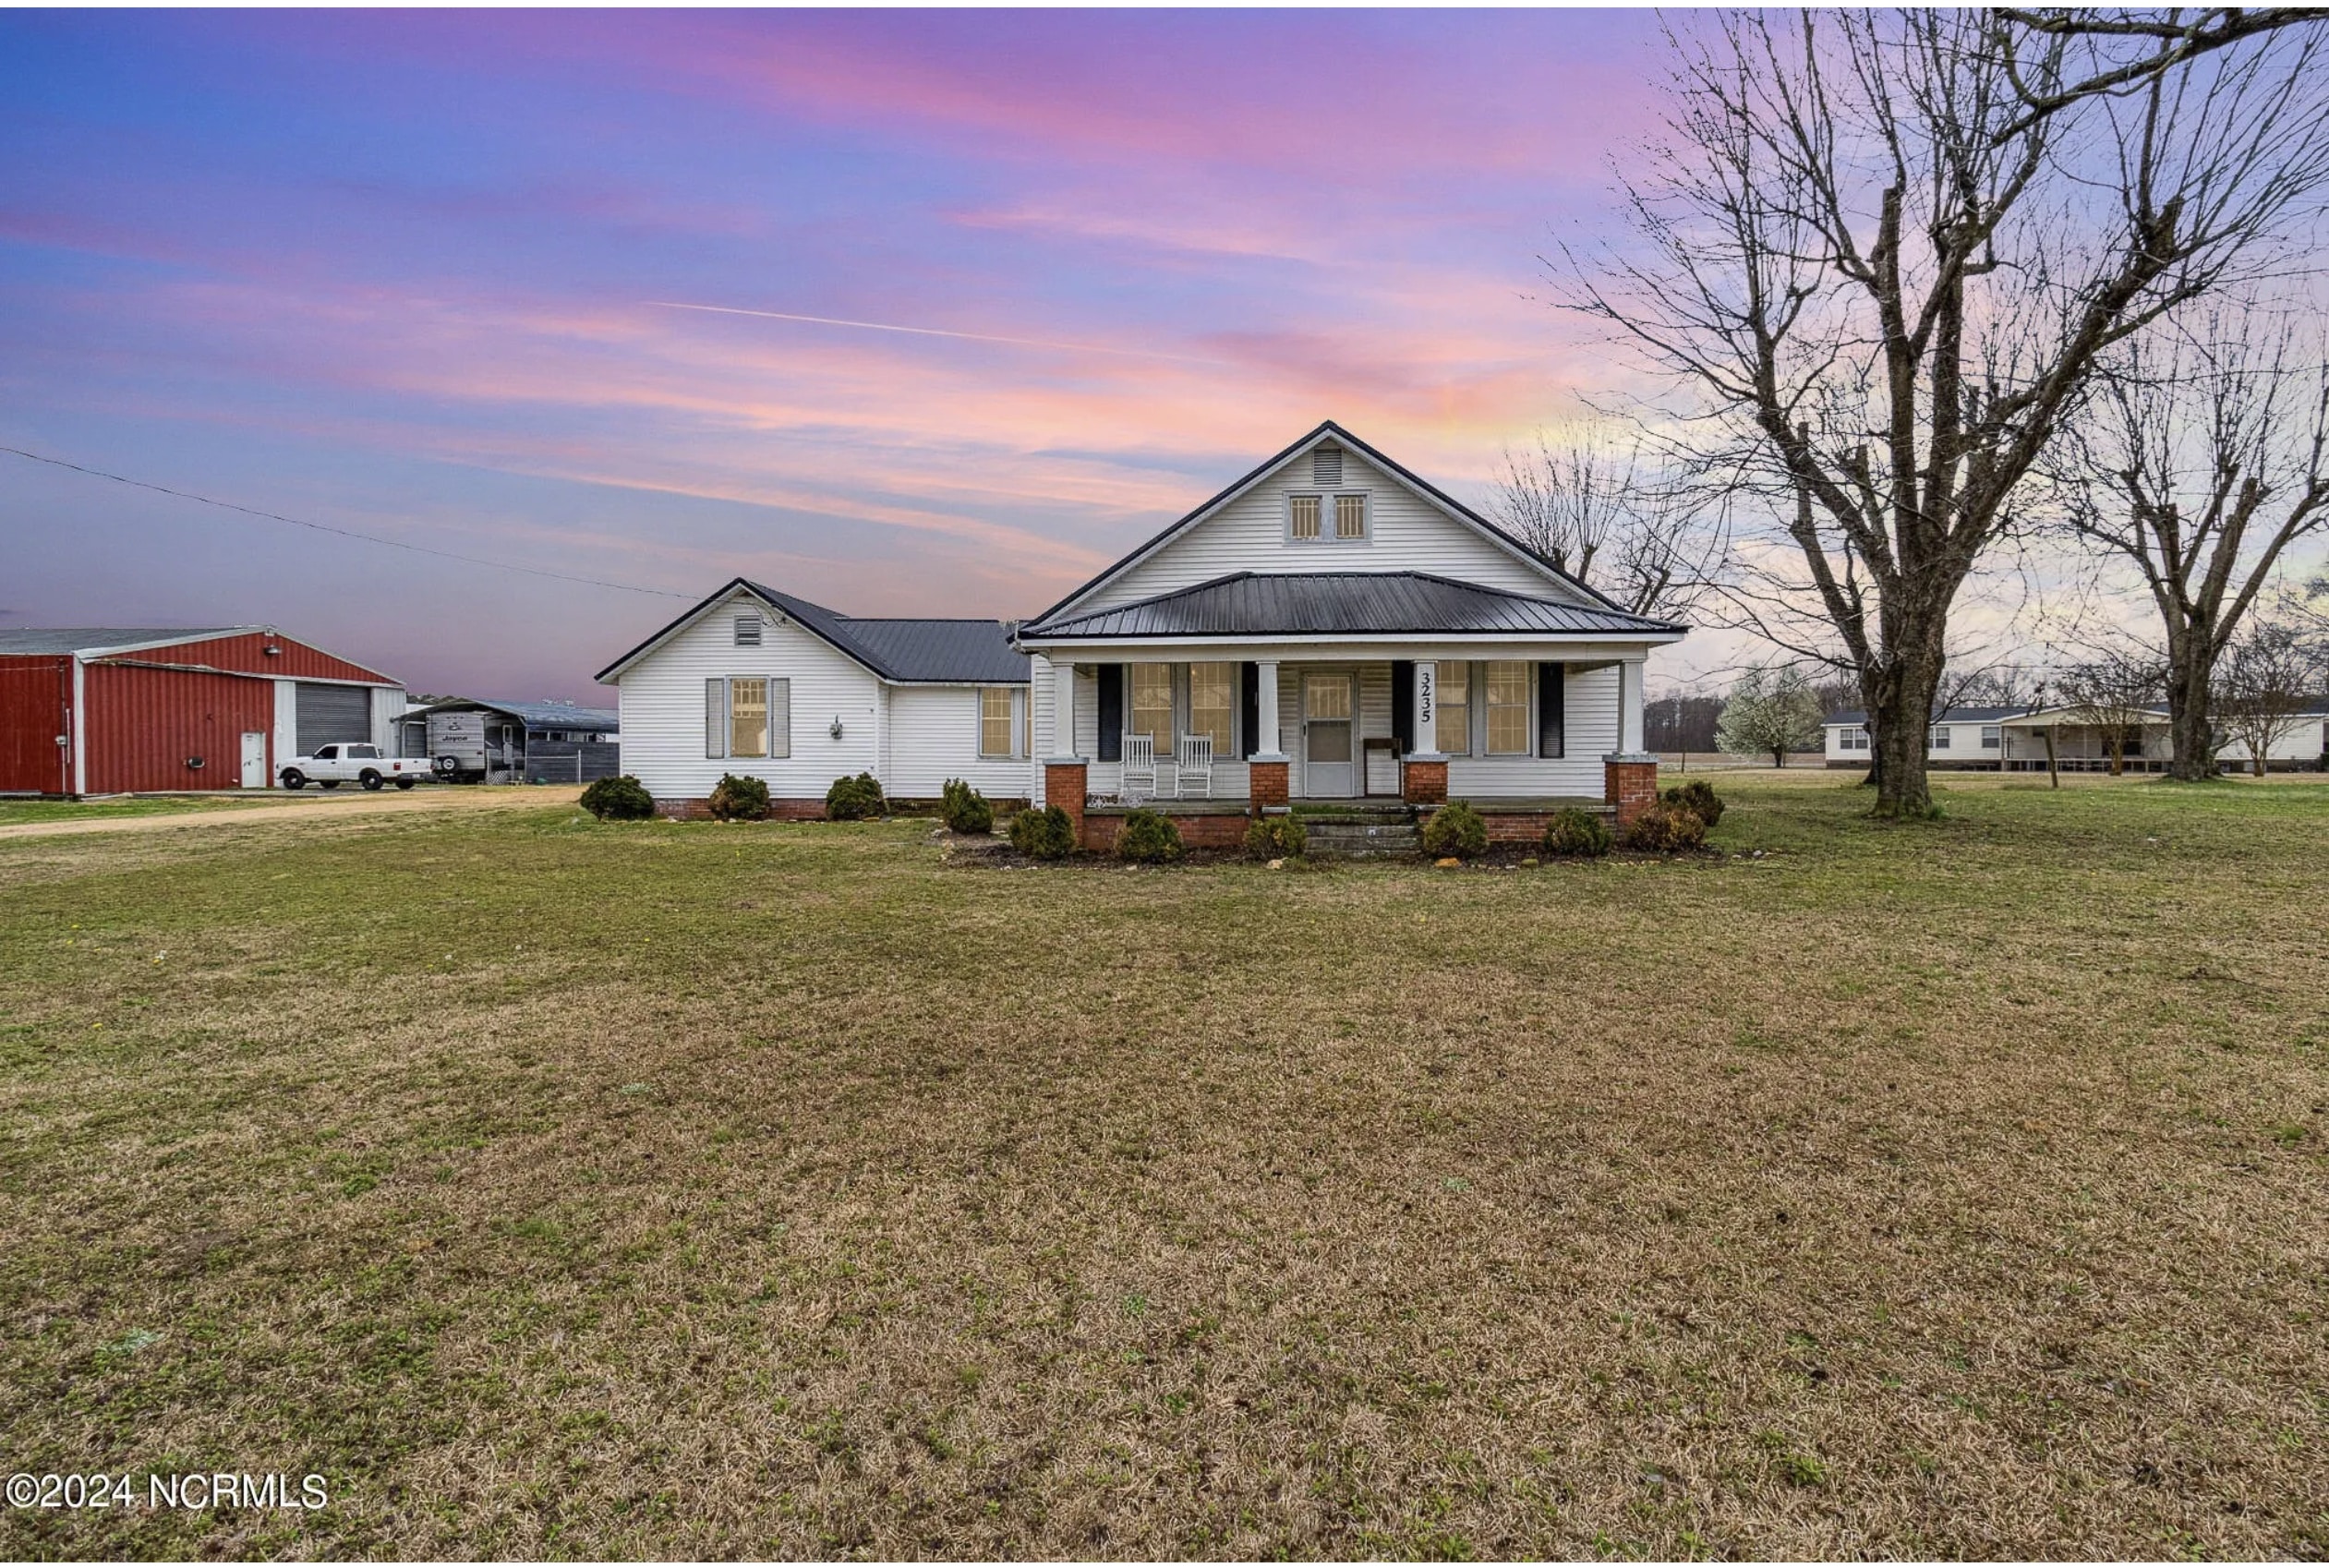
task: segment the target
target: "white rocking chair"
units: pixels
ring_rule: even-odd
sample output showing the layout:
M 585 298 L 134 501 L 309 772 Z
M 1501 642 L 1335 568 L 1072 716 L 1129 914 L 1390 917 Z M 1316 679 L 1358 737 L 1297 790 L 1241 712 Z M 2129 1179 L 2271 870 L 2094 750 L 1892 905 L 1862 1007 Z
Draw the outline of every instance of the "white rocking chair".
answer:
M 1121 742 L 1121 767 L 1119 796 L 1125 804 L 1138 804 L 1155 794 L 1157 783 L 1156 759 L 1153 736 L 1145 734 L 1124 734 Z
M 1183 793 L 1198 798 L 1210 799 L 1213 760 L 1213 743 L 1212 736 L 1181 736 L 1177 762 L 1178 783 Z

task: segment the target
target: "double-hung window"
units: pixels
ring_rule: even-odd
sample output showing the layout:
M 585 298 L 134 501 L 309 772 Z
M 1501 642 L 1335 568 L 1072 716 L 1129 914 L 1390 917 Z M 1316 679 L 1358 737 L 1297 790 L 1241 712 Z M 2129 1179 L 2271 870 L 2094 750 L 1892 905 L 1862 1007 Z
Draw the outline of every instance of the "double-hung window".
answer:
M 1323 493 L 1297 493 L 1287 496 L 1287 537 L 1294 543 L 1361 543 L 1369 537 L 1369 496 L 1364 490 Z
M 790 681 L 758 675 L 707 679 L 706 682 L 706 757 L 785 758 L 790 756 Z
M 1981 744 L 1984 749 L 2000 749 L 2002 738 L 2001 726 L 1986 725 L 1981 728 Z
M 1468 755 L 1470 752 L 1470 712 L 1469 667 L 1466 661 L 1440 661 L 1437 668 L 1433 748 L 1447 755 Z
M 1130 666 L 1130 716 L 1127 732 L 1136 735 L 1146 734 L 1152 739 L 1159 755 L 1169 755 L 1175 741 L 1172 665 L 1162 663 L 1136 663 Z
M 1529 668 L 1524 660 L 1488 660 L 1484 669 L 1487 716 L 1487 753 L 1491 755 L 1527 754 L 1531 749 L 1529 700 L 1530 693 Z
M 1016 754 L 1017 730 L 1014 689 L 1007 686 L 989 686 L 979 689 L 980 712 L 979 754 L 983 757 L 1009 757 Z
M 1237 703 L 1236 664 L 1225 662 L 1206 662 L 1189 665 L 1189 735 L 1211 737 L 1213 755 L 1220 760 L 1235 757 L 1235 718 Z
M 1937 724 L 1931 727 L 1929 734 L 1929 750 L 1943 750 L 1951 749 L 1951 730 L 1949 726 Z
M 1848 726 L 1842 728 L 1840 734 L 1840 749 L 1847 751 L 1865 751 L 1869 749 L 1869 738 L 1867 730 L 1863 726 Z

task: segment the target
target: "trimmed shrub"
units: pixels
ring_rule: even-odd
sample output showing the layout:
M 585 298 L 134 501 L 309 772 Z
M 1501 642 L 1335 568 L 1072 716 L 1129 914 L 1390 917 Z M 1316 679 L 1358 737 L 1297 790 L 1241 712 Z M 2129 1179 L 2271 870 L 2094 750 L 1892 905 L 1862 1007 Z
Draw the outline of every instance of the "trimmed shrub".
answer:
M 878 818 L 887 814 L 887 803 L 879 782 L 868 772 L 853 777 L 836 778 L 826 798 L 826 814 L 828 820 L 844 821 Z
M 581 806 L 600 820 L 642 820 L 655 815 L 654 799 L 634 776 L 621 776 L 595 780 L 584 791 L 580 800 Z
M 1597 857 L 1608 854 L 1614 839 L 1609 827 L 1599 814 L 1573 807 L 1555 812 L 1549 819 L 1541 846 L 1547 855 L 1565 857 Z
M 766 782 L 754 777 L 724 775 L 709 797 L 708 806 L 713 816 L 721 821 L 764 821 L 770 814 L 770 798 Z
M 1307 852 L 1307 828 L 1298 817 L 1285 815 L 1266 815 L 1257 818 L 1249 825 L 1245 837 L 1245 851 L 1253 859 L 1264 861 L 1299 857 Z
M 1141 807 L 1127 814 L 1115 843 L 1115 853 L 1122 860 L 1145 863 L 1162 863 L 1179 860 L 1185 851 L 1177 827 L 1170 819 L 1152 810 Z
M 1718 825 L 1726 808 L 1710 783 L 1703 779 L 1692 779 L 1684 783 L 1666 790 L 1660 795 L 1661 802 L 1670 806 L 1678 806 L 1699 817 L 1707 828 L 1711 829 Z
M 994 826 L 994 812 L 991 803 L 965 781 L 950 779 L 944 784 L 942 799 L 942 816 L 946 826 L 950 831 L 959 834 L 988 834 Z
M 1487 846 L 1487 825 L 1479 813 L 1466 802 L 1458 801 L 1441 806 L 1422 826 L 1420 838 L 1424 852 L 1435 858 L 1473 859 L 1485 852 Z
M 1627 832 L 1627 844 L 1635 850 L 1659 852 L 1688 852 L 1703 847 L 1706 837 L 1706 824 L 1694 813 L 1678 805 L 1660 802 L 1647 809 L 1634 823 Z
M 1036 859 L 1057 860 L 1073 853 L 1078 847 L 1073 824 L 1061 807 L 1051 806 L 1037 810 L 1025 810 L 1017 814 L 1011 821 L 1008 837 L 1014 850 Z

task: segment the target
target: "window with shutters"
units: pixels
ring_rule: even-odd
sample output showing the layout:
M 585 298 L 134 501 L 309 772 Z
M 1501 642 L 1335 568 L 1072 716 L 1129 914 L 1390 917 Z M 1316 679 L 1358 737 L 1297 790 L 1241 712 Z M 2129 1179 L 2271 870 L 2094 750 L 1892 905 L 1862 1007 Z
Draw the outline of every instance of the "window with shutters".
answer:
M 737 614 L 733 622 L 733 645 L 742 647 L 756 647 L 762 645 L 763 625 L 761 617 L 756 613 Z
M 1225 662 L 1192 663 L 1189 668 L 1189 713 L 1188 734 L 1211 737 L 1215 758 L 1235 757 L 1234 734 L 1237 696 L 1237 665 Z
M 768 681 L 763 677 L 732 678 L 730 683 L 730 731 L 729 754 L 740 757 L 763 757 L 768 755 Z
M 1470 748 L 1469 665 L 1465 661 L 1442 661 L 1437 664 L 1434 749 L 1448 755 L 1469 755 Z
M 1128 667 L 1130 716 L 1127 727 L 1128 734 L 1151 736 L 1160 755 L 1168 754 L 1175 740 L 1172 667 L 1164 663 L 1136 663 Z
M 1321 537 L 1322 497 L 1315 494 L 1294 494 L 1289 497 L 1289 536 L 1296 540 L 1316 540 Z
M 1495 660 L 1486 663 L 1484 682 L 1487 712 L 1487 754 L 1493 755 L 1527 754 L 1530 751 L 1529 669 L 1526 661 Z
M 1008 757 L 1015 754 L 1016 732 L 1013 689 L 1008 687 L 985 687 L 980 689 L 980 755 L 987 757 Z

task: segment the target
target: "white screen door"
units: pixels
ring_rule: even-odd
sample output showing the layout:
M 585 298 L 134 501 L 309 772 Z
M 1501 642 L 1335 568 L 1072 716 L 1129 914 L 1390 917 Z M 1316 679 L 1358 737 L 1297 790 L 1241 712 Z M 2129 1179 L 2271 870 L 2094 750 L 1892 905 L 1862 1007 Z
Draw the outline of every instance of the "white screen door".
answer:
M 267 784 L 267 737 L 265 732 L 242 732 L 241 743 L 239 786 L 246 789 L 264 789 Z
M 1303 681 L 1304 745 L 1303 794 L 1315 798 L 1349 798 L 1358 792 L 1354 762 L 1353 681 L 1348 674 L 1307 674 Z

